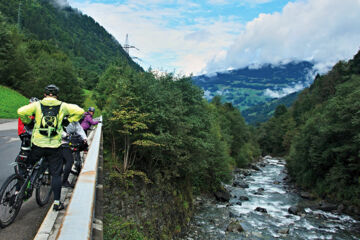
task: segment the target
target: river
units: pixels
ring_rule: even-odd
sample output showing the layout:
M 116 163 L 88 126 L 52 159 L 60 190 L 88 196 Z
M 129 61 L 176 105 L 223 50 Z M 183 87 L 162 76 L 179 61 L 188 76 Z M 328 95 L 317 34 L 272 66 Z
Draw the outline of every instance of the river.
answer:
M 267 158 L 259 171 L 251 171 L 250 175 L 246 176 L 241 174 L 236 176 L 235 180 L 240 177 L 241 181 L 249 186 L 244 188 L 225 185 L 225 188 L 229 190 L 231 194 L 230 203 L 223 203 L 207 200 L 208 201 L 201 200 L 201 204 L 190 226 L 189 234 L 182 239 L 186 240 L 225 239 L 231 240 L 236 239 L 342 239 L 360 239 L 360 222 L 347 215 L 321 211 L 305 208 L 303 213 L 299 215 L 290 214 L 288 210 L 291 206 L 295 206 L 304 200 L 295 191 L 291 191 L 291 189 L 284 180 L 286 176 L 285 163 L 282 159 Z M 237 221 L 244 230 L 240 232 L 233 232 L 227 231 L 229 224 Z M 254 210 L 259 207 L 262 208 L 263 212 Z

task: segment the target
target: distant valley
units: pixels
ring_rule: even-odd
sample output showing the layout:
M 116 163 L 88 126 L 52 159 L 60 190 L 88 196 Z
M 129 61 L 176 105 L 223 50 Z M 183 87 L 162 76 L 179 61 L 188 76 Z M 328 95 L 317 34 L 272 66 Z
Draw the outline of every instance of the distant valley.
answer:
M 231 103 L 240 109 L 246 121 L 251 124 L 268 119 L 278 104 L 284 104 L 288 106 L 297 98 L 295 93 L 283 100 L 275 100 L 286 96 L 292 93 L 297 92 L 310 85 L 314 79 L 313 63 L 305 61 L 293 62 L 276 66 L 267 64 L 257 68 L 248 67 L 240 69 L 216 73 L 209 75 L 202 75 L 193 77 L 194 83 L 203 89 L 205 97 L 209 100 L 218 95 L 222 97 L 222 101 Z

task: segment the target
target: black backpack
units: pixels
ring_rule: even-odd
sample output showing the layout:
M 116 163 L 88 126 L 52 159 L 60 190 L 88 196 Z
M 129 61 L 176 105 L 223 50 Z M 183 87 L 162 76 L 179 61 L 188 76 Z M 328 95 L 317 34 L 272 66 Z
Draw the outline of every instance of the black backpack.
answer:
M 59 112 L 61 105 L 62 104 L 55 106 L 46 106 L 40 103 L 41 107 L 42 115 L 39 132 L 43 135 L 48 137 L 52 137 L 57 135 L 58 134 L 57 129 L 58 131 L 59 121 Z
M 80 125 L 84 120 L 85 118 L 85 114 L 84 113 L 79 121 L 78 121 Z

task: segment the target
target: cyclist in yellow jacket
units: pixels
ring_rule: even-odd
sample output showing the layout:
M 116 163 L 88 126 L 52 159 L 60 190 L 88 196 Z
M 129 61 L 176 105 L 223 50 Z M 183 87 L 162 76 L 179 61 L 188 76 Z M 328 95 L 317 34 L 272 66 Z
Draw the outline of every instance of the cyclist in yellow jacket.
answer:
M 61 189 L 62 157 L 60 149 L 62 136 L 61 137 L 62 129 L 62 121 L 65 116 L 67 116 L 69 122 L 80 120 L 85 110 L 74 104 L 70 104 L 62 102 L 57 99 L 59 88 L 52 84 L 45 88 L 44 98 L 40 101 L 29 104 L 18 109 L 18 114 L 24 124 L 28 124 L 30 120 L 29 116 L 35 115 L 35 123 L 32 136 L 32 147 L 29 159 L 29 163 L 33 164 L 37 162 L 41 157 L 45 157 L 48 162 L 50 174 L 52 175 L 52 187 L 54 194 L 54 204 L 53 209 L 57 211 L 64 209 L 64 205 L 60 201 Z

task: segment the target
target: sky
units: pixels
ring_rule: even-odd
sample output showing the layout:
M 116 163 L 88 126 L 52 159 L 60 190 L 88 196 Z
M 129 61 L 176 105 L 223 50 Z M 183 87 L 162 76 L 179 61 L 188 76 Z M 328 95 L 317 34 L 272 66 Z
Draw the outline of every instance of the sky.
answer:
M 118 40 L 120 44 L 124 45 L 127 33 L 129 37 L 129 43 L 140 50 L 130 49 L 130 54 L 146 71 L 149 67 L 162 71 L 188 75 L 210 74 L 214 72 L 251 66 L 256 67 L 266 63 L 277 64 L 303 60 L 314 61 L 319 72 L 324 72 L 339 60 L 347 60 L 353 57 L 360 48 L 360 0 L 211 0 L 196 1 L 174 0 L 56 0 L 63 3 L 68 2 L 72 7 L 93 18 Z

